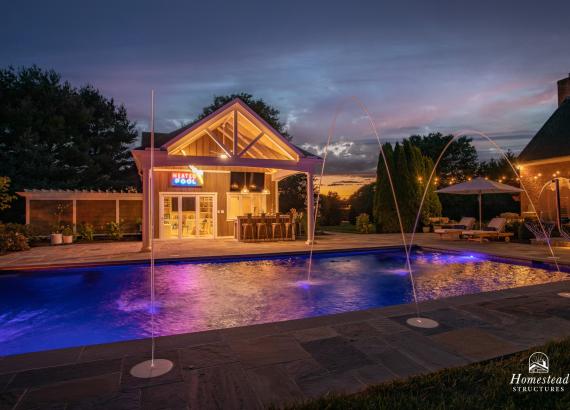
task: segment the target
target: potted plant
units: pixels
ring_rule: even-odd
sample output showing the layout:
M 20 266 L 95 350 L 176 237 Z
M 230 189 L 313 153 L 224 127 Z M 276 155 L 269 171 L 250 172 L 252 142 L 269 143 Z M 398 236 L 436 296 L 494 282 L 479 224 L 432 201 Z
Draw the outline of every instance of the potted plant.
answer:
M 61 245 L 63 242 L 63 234 L 62 236 L 63 227 L 61 223 L 61 218 L 67 207 L 67 205 L 59 202 L 56 207 L 54 214 L 56 221 L 52 228 L 52 232 L 50 238 L 51 245 Z
M 52 232 L 50 236 L 50 241 L 51 245 L 61 245 L 63 242 L 63 234 L 62 236 L 63 227 L 59 224 L 55 224 L 52 228 Z
M 74 236 L 73 229 L 68 225 L 63 229 L 62 234 L 62 239 L 64 244 L 69 244 L 73 243 L 73 234 Z

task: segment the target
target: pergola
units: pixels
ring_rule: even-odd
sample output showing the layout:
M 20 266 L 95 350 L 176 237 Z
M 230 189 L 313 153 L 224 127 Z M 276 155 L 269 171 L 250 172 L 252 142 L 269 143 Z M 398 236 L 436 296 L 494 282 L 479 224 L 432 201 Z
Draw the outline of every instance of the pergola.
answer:
M 294 145 L 279 133 L 242 101 L 235 99 L 199 121 L 168 134 L 155 133 L 154 164 L 154 171 L 164 170 L 187 169 L 191 166 L 210 172 L 226 170 L 252 168 L 271 174 L 271 178 L 277 189 L 277 182 L 288 176 L 298 173 L 305 173 L 307 177 L 307 242 L 312 243 L 314 220 L 313 176 L 317 167 L 322 164 L 322 159 Z M 143 249 L 149 249 L 150 227 L 150 202 L 151 148 L 143 142 L 143 147 L 132 151 L 137 166 L 143 182 Z

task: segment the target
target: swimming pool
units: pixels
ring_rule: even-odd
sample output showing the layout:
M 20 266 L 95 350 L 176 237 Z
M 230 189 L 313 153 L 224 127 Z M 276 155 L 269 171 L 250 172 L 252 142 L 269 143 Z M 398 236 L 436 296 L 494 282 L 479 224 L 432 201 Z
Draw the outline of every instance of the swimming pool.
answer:
M 412 302 L 411 288 L 403 250 L 359 251 L 314 254 L 312 285 L 306 285 L 307 255 L 224 260 L 220 262 L 173 262 L 156 264 L 156 329 L 161 336 L 323 315 Z M 0 355 L 6 355 L 74 346 L 143 338 L 150 336 L 148 264 L 125 265 L 62 269 L 0 276 Z M 420 300 L 424 300 L 541 283 L 563 279 L 567 274 L 473 254 L 454 254 L 416 249 L 411 252 L 417 292 Z

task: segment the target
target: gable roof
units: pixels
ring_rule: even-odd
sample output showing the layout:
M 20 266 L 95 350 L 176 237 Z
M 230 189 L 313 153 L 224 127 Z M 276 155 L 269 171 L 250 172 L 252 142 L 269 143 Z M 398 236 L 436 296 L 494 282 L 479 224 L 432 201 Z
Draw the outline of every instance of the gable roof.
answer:
M 239 98 L 236 98 L 205 117 L 199 120 L 183 126 L 173 131 L 167 133 L 163 132 L 154 132 L 155 143 L 155 147 L 159 148 L 164 151 L 193 131 L 216 118 L 236 104 L 246 113 L 252 117 L 275 136 L 285 145 L 297 154 L 301 158 L 306 158 L 321 159 L 321 157 L 303 149 L 292 143 L 283 136 Z M 138 149 L 144 149 L 150 147 L 150 132 L 142 132 L 142 138 L 141 145 Z
M 244 115 L 248 116 L 278 139 L 280 143 L 293 152 L 300 158 L 307 158 L 320 159 L 320 157 L 305 150 L 293 144 L 283 136 L 239 98 L 236 98 L 205 117 L 199 120 L 179 128 L 169 133 L 159 133 L 155 132 L 155 146 L 165 151 L 170 151 L 171 148 L 177 145 L 187 136 L 204 125 L 209 123 L 233 109 L 240 109 L 240 116 Z M 150 146 L 150 132 L 143 132 L 141 146 L 137 149 L 144 149 Z
M 522 151 L 517 159 L 521 162 L 527 162 L 566 156 L 570 156 L 570 98 L 566 98 Z

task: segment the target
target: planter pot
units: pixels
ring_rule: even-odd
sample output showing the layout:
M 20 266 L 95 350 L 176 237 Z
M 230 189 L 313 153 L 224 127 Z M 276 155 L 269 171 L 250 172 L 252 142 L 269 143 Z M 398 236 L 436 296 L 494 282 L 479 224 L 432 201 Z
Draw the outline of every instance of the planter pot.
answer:
M 73 235 L 65 235 L 62 237 L 64 245 L 65 244 L 72 244 L 73 242 Z
M 50 239 L 51 245 L 61 245 L 63 241 L 63 236 L 62 234 L 54 233 L 50 235 Z
M 423 234 L 424 233 L 428 233 L 430 232 L 430 228 L 429 226 L 426 226 L 422 227 Z

